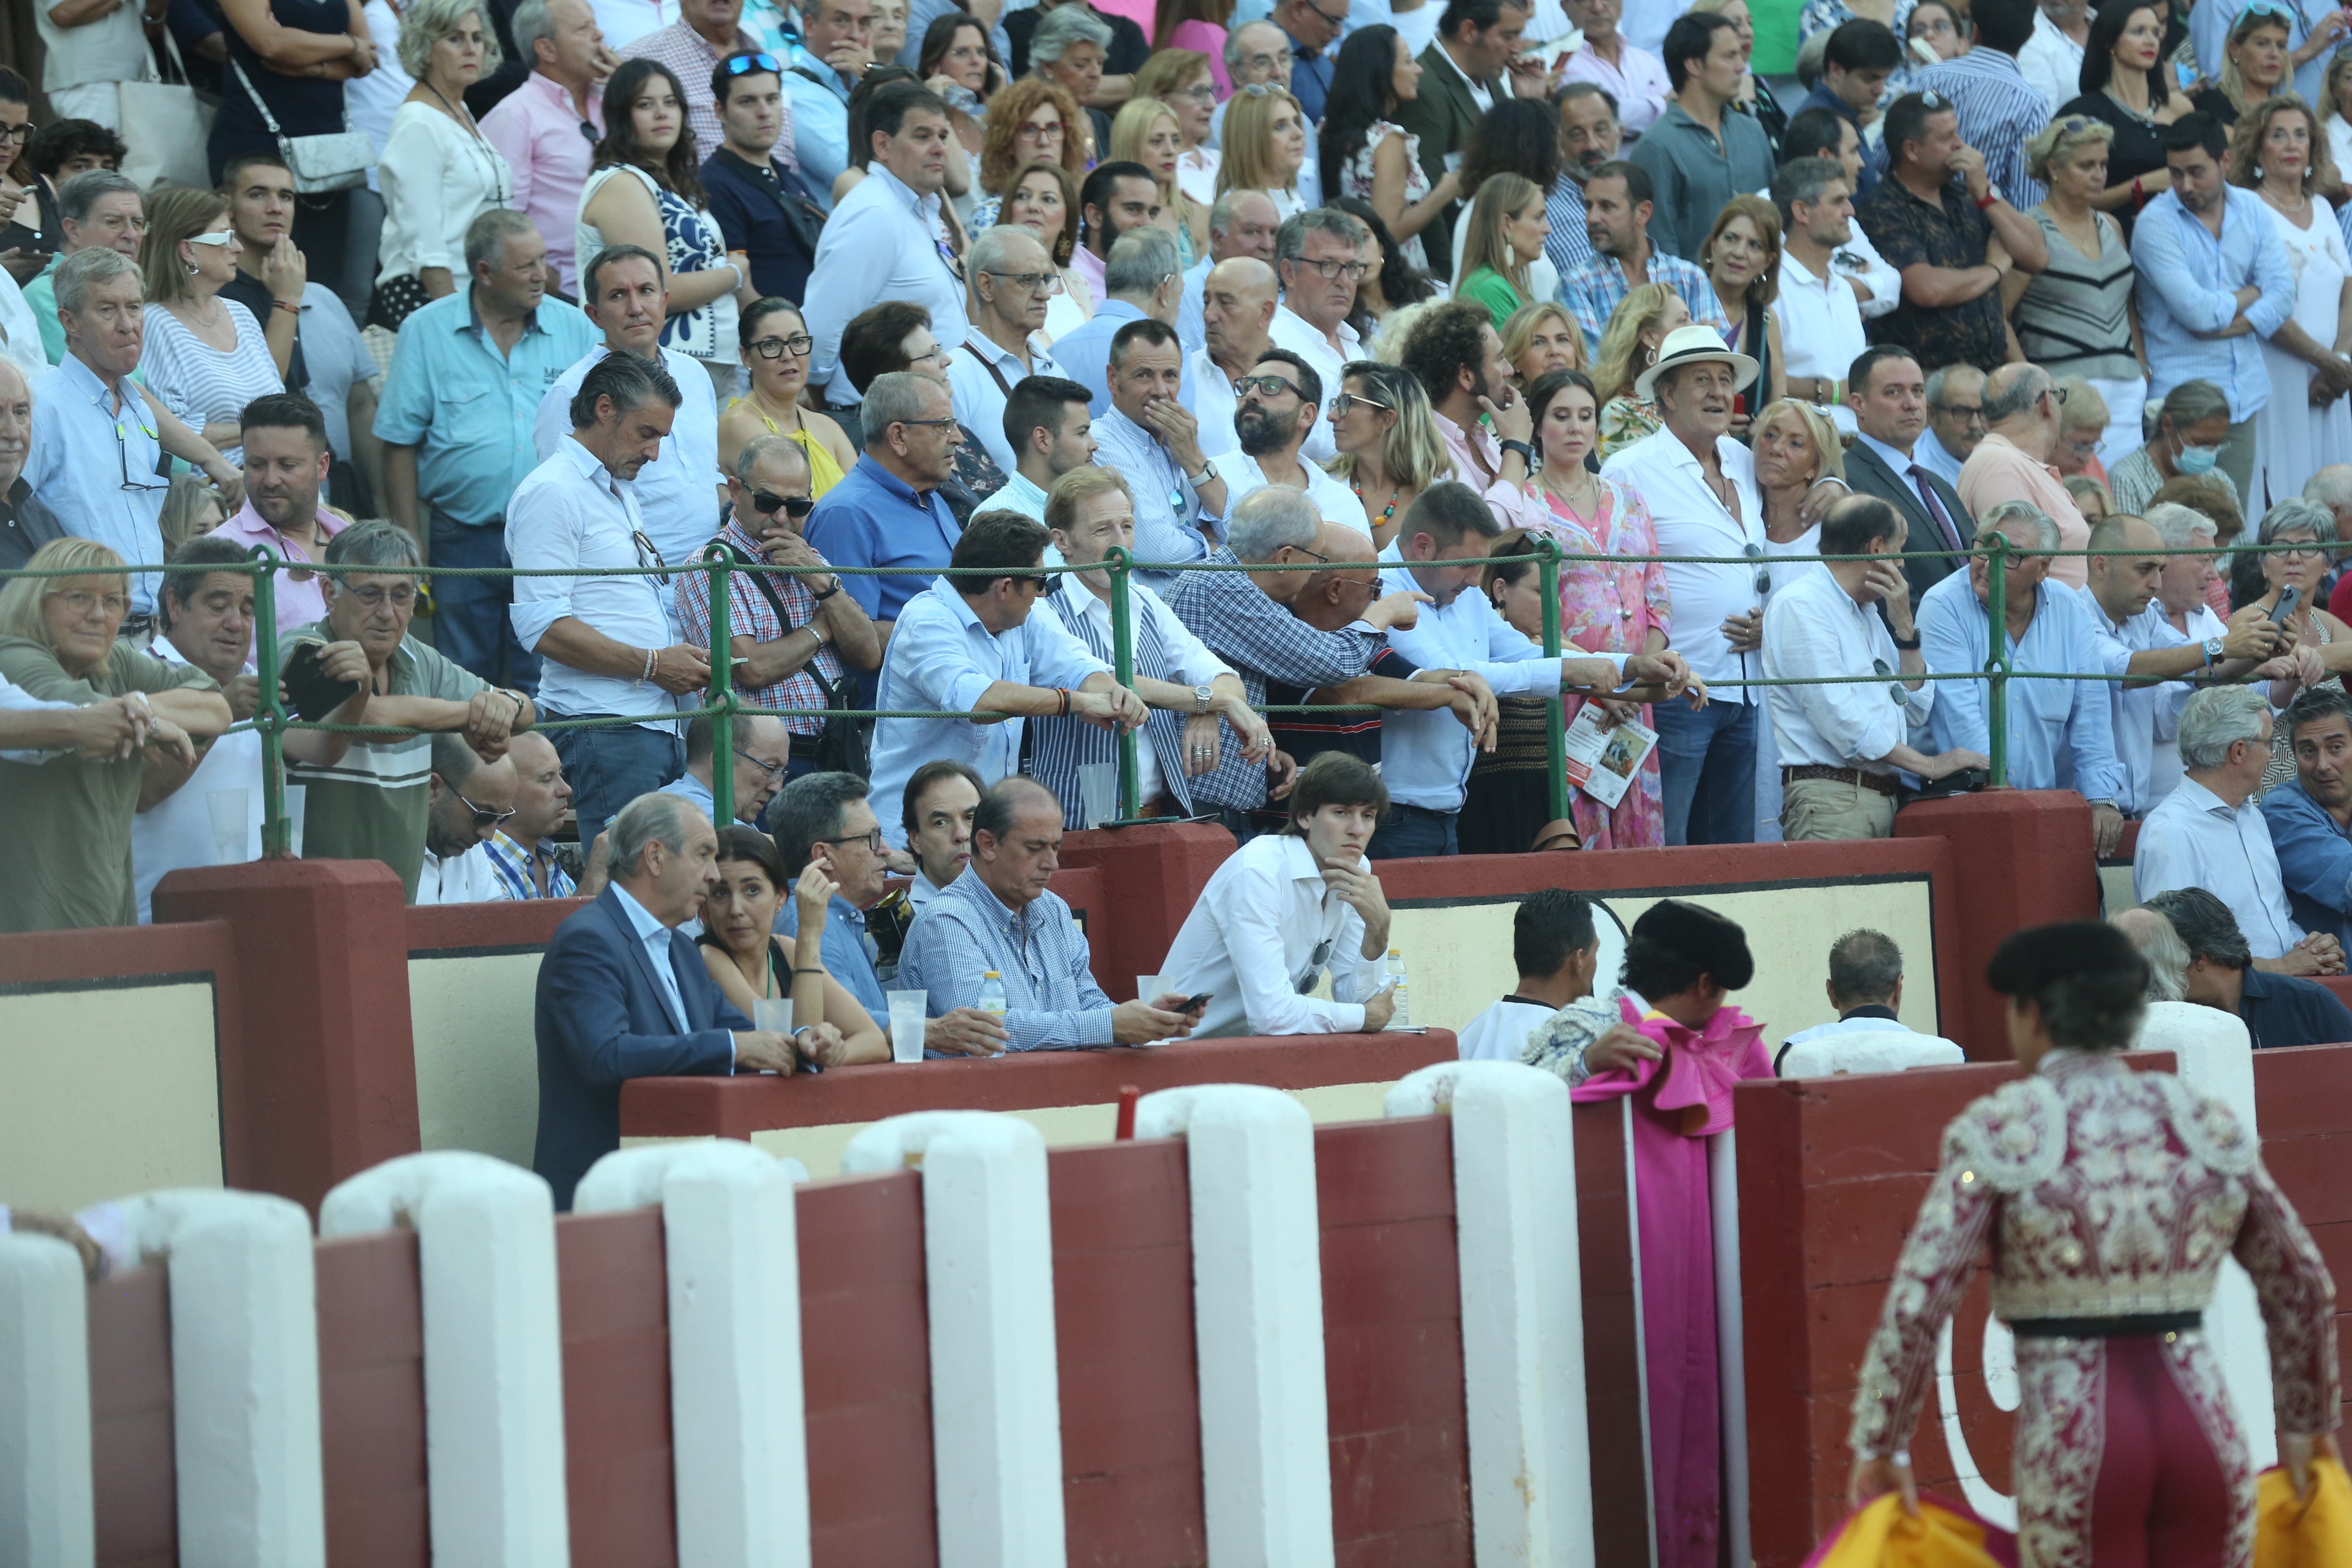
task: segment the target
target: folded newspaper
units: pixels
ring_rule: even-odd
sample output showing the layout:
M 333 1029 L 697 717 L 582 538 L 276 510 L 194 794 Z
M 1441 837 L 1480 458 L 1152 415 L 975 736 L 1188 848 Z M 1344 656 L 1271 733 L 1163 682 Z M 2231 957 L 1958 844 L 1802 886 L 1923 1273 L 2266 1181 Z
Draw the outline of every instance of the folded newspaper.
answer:
M 1567 729 L 1565 738 L 1566 780 L 1603 805 L 1613 808 L 1620 802 L 1657 742 L 1657 732 L 1632 718 L 1611 726 L 1600 703 L 1587 701 Z

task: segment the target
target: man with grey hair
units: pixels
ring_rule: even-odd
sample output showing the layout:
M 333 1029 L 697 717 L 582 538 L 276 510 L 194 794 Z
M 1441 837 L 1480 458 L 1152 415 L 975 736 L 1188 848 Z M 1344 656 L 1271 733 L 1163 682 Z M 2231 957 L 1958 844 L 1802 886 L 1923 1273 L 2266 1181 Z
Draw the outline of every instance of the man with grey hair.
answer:
M 1793 1048 L 1883 1036 L 1911 1037 L 1894 1043 L 1931 1058 L 1913 1065 L 1933 1065 L 1932 1057 L 1947 1057 L 1955 1063 L 1963 1057 L 1959 1047 L 1947 1039 L 1913 1031 L 1899 1021 L 1905 978 L 1904 955 L 1893 939 L 1875 930 L 1864 928 L 1847 931 L 1833 942 L 1828 953 L 1825 994 L 1837 1020 L 1790 1033 L 1772 1058 L 1776 1074 L 1782 1074 Z
M 1205 289 L 1212 269 L 1226 261 L 1240 258 L 1254 258 L 1271 267 L 1281 217 L 1271 198 L 1263 191 L 1234 188 L 1218 196 L 1209 212 L 1210 248 L 1182 276 L 1176 326 L 1188 354 L 1200 351 L 1205 341 Z
M 539 1067 L 539 1111 L 533 1169 L 550 1184 L 558 1210 L 571 1209 L 574 1186 L 600 1157 L 618 1148 L 621 1085 L 634 1078 L 794 1071 L 799 1060 L 794 1037 L 754 1028 L 713 982 L 694 942 L 677 931 L 717 880 L 717 835 L 708 818 L 689 803 L 650 792 L 628 801 L 614 816 L 608 851 L 610 879 L 593 901 L 566 918 L 548 944 L 537 979 L 534 1031 Z
M 1269 331 L 1273 344 L 1302 356 L 1328 388 L 1340 387 L 1345 363 L 1365 357 L 1360 337 L 1348 320 L 1354 309 L 1357 288 L 1367 269 L 1359 254 L 1367 231 L 1354 217 L 1336 208 L 1313 208 L 1286 219 L 1276 237 L 1276 267 L 1285 297 Z M 1313 461 L 1328 461 L 1337 454 L 1328 422 L 1311 434 L 1302 455 Z
M 732 724 L 731 791 L 734 821 L 756 828 L 761 826 L 765 811 L 786 779 L 790 755 L 790 735 L 778 716 L 756 711 L 737 716 Z M 716 764 L 716 725 L 713 717 L 706 715 L 688 721 L 685 734 L 685 771 L 662 791 L 690 802 L 716 821 L 714 785 Z
M 2092 613 L 2079 595 L 2050 582 L 2050 552 L 2058 547 L 2058 527 L 2047 514 L 2025 500 L 2002 501 L 1981 518 L 1967 572 L 1952 574 L 1923 595 L 1916 622 L 1930 672 L 1981 672 L 1990 655 L 1990 536 L 2005 540 L 2005 635 L 2017 669 L 2088 674 L 2103 668 Z M 2115 754 L 2110 701 L 2103 680 L 2013 680 L 2007 685 L 2007 784 L 2021 789 L 2077 791 L 2093 805 L 2095 849 L 2103 857 L 2116 847 L 2125 819 L 2116 804 L 2125 778 Z M 1960 747 L 1990 755 L 1989 685 L 1976 679 L 1948 679 L 1941 682 L 1928 723 L 1937 751 Z
M 242 476 L 210 443 L 130 378 L 139 366 L 143 348 L 143 296 L 140 273 L 131 258 L 111 247 L 91 247 L 62 259 L 52 275 L 68 351 L 54 374 L 44 380 L 32 409 L 30 446 L 22 478 L 51 510 L 67 534 L 107 543 L 128 563 L 155 563 L 164 556 L 159 519 L 168 482 L 163 463 L 165 454 L 191 462 L 223 489 L 231 508 L 242 503 Z M 131 611 L 121 632 L 142 644 L 152 633 L 159 574 L 131 575 Z
M 934 574 L 947 565 L 961 531 L 939 489 L 949 479 L 961 438 L 947 386 L 929 375 L 908 371 L 883 374 L 866 389 L 860 415 L 865 448 L 857 463 L 816 502 L 804 532 L 815 553 L 835 565 L 917 567 L 923 574 L 847 576 L 842 585 L 877 626 L 885 647 L 903 605 L 929 586 Z M 860 694 L 871 694 L 872 683 L 860 680 Z
M 535 414 L 547 390 L 595 343 L 597 331 L 582 310 L 547 296 L 549 243 L 523 213 L 497 208 L 475 218 L 465 237 L 467 279 L 447 296 L 422 306 L 403 322 L 374 420 L 374 434 L 383 442 L 383 500 L 390 518 L 429 544 L 435 563 L 450 568 L 510 566 L 507 524 L 510 500 L 533 467 Z M 485 678 L 536 688 L 540 665 L 509 622 L 514 585 L 509 578 L 447 576 L 437 581 L 434 622 L 436 644 L 454 661 Z
M 422 566 L 414 539 L 395 525 L 380 520 L 347 528 L 327 543 L 324 563 L 347 569 L 329 574 L 325 617 L 281 638 L 281 668 L 316 670 L 303 678 L 348 693 L 321 717 L 338 725 L 395 726 L 423 733 L 365 738 L 333 731 L 291 731 L 284 739 L 288 784 L 307 789 L 303 840 L 297 849 L 309 858 L 381 859 L 399 876 L 411 902 L 417 897 L 430 803 L 431 733 L 457 733 L 486 761 L 501 757 L 510 734 L 536 722 L 534 704 L 523 692 L 493 687 L 409 634 Z
M 2178 739 L 2186 775 L 2142 824 L 2133 860 L 2135 896 L 2143 902 L 2173 889 L 2203 887 L 2232 909 L 2254 957 L 2277 960 L 2308 945 L 2304 930 L 2293 920 L 2270 830 L 2254 798 L 2271 758 L 2272 719 L 2265 698 L 2249 687 L 2221 687 L 2196 693 L 2180 712 Z M 2334 938 L 2322 938 L 2329 955 L 2340 965 L 2342 952 Z
M 2185 973 L 2191 960 L 2188 950 L 2168 918 L 2158 911 L 2143 905 L 2136 905 L 2109 917 L 2108 923 L 2126 934 L 2148 965 L 2150 975 L 2147 996 L 2150 1002 L 2182 1002 L 2185 998 Z
M 1777 303 L 1782 321 L 1783 356 L 1790 395 L 1829 409 L 1841 432 L 1850 435 L 1858 428 L 1854 412 L 1843 397 L 1848 370 L 1868 347 L 1859 300 L 1849 278 L 1834 267 L 1832 258 L 1853 239 L 1853 191 L 1842 164 L 1829 156 L 1796 158 L 1781 165 L 1771 184 L 1771 198 L 1781 214 L 1785 237 Z
M 523 0 L 514 11 L 512 37 L 530 74 L 479 121 L 481 134 L 505 157 L 513 176 L 511 205 L 530 216 L 537 231 L 547 237 L 547 258 L 557 293 L 576 297 L 581 258 L 574 255 L 575 224 L 580 195 L 593 164 L 593 149 L 604 128 L 599 62 L 604 52 L 604 37 L 591 0 Z
M 1014 384 L 1031 375 L 1063 377 L 1066 371 L 1037 337 L 1053 298 L 1064 286 L 1047 250 L 1030 229 L 1018 225 L 1002 225 L 984 231 L 973 241 L 966 264 L 970 292 L 969 331 L 948 370 L 956 418 L 976 435 L 1002 471 L 1013 473 L 1020 456 L 1003 435 L 1003 415 Z
M 2060 437 L 2063 395 L 2047 371 L 2032 364 L 2004 364 L 1987 377 L 1982 396 L 1987 432 L 1968 458 L 1954 486 L 1969 510 L 1981 518 L 2007 501 L 2025 501 L 2050 517 L 2060 531 L 2059 549 L 2073 551 L 2087 547 L 2090 527 L 2050 464 Z M 2053 580 L 2078 590 L 2087 584 L 2087 559 L 2077 554 L 2053 558 L 2048 574 Z
M 1089 320 L 1055 340 L 1053 355 L 1065 376 L 1087 387 L 1091 395 L 1090 412 L 1099 420 L 1111 405 L 1109 363 L 1112 340 L 1120 330 L 1136 321 L 1150 320 L 1173 326 L 1181 282 L 1179 250 L 1171 235 L 1155 226 L 1139 226 L 1120 234 L 1111 244 L 1104 275 L 1105 295 Z
M 1972 364 L 1954 363 L 1932 371 L 1925 383 L 1928 419 L 1916 447 L 1916 460 L 1947 483 L 1956 486 L 1967 458 L 1980 442 L 1986 428 L 1983 408 L 1984 371 Z
M 54 513 L 32 491 L 23 476 L 28 453 L 32 417 L 33 394 L 26 375 L 12 359 L 0 358 L 0 571 L 22 567 L 35 552 L 49 541 L 66 536 Z
M 135 184 L 113 169 L 89 169 L 63 182 L 58 193 L 61 242 L 58 253 L 41 274 L 23 285 L 23 297 L 37 324 L 41 347 L 50 363 L 62 363 L 66 352 L 64 334 L 58 318 L 54 284 L 57 267 L 63 258 L 80 250 L 103 247 L 136 259 L 146 228 L 143 197 Z

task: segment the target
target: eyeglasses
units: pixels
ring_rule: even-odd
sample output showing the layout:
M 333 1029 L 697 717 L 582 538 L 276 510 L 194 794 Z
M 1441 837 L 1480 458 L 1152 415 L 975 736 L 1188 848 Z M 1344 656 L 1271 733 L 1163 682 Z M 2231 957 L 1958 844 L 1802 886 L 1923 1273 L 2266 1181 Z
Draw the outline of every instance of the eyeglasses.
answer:
M 944 346 L 936 342 L 934 347 L 923 354 L 909 356 L 909 366 L 918 365 L 931 362 L 946 362 L 948 352 Z
M 339 592 L 352 596 L 369 611 L 380 609 L 388 604 L 396 609 L 406 609 L 414 605 L 417 592 L 413 585 L 391 587 L 370 584 L 359 587 L 341 586 Z
M 517 808 L 499 809 L 481 806 L 453 788 L 451 792 L 472 814 L 478 826 L 494 827 L 517 816 Z
M 1937 412 L 1961 417 L 1969 425 L 1984 423 L 1982 405 L 1962 405 L 1945 403 L 1937 403 L 1930 405 Z
M 25 123 L 15 127 L 0 127 L 0 143 L 11 143 L 23 144 L 28 142 L 40 128 L 29 120 Z
M 73 590 L 55 593 L 49 596 L 61 604 L 77 619 L 87 616 L 93 607 L 102 606 L 110 616 L 119 618 L 129 614 L 130 601 L 126 595 L 119 594 L 99 595 L 86 591 Z
M 1241 376 L 1234 380 L 1232 386 L 1234 396 L 1238 399 L 1254 392 L 1269 398 L 1285 393 L 1301 396 L 1300 389 L 1293 383 L 1278 375 Z
M 952 427 L 958 423 L 951 416 L 939 418 L 909 419 L 894 421 L 895 425 L 912 426 L 944 427 Z
M 1298 554 L 1309 557 L 1320 564 L 1329 565 L 1332 558 L 1303 546 L 1290 545 L 1286 547 Z
M 1164 96 L 1171 98 L 1188 99 L 1199 103 L 1213 105 L 1217 101 L 1214 88 L 1207 83 L 1176 90 Z
M 2248 17 L 2263 16 L 2278 18 L 2292 25 L 2298 17 L 2294 8 L 2276 0 L 2251 0 L 2239 10 L 2232 30 Z
M 2062 385 L 2054 385 L 2046 390 L 2054 397 L 2056 403 L 2062 406 L 2067 402 L 2068 389 Z M 1981 408 L 1977 411 L 1981 416 Z
M 2284 560 L 2322 558 L 2326 552 L 2315 542 L 2307 542 L 2274 551 L 2274 554 Z
M 1901 681 L 1897 679 L 1890 682 L 1889 690 L 1891 700 L 1898 706 L 1906 704 L 1908 695 Z M 1874 658 L 1873 661 L 1874 673 L 1882 677 L 1893 676 L 1895 672 L 1885 660 Z
M 884 839 L 882 831 L 878 825 L 865 834 L 822 839 L 815 841 L 831 846 L 841 846 L 855 842 L 865 844 L 871 853 L 878 854 L 882 852 Z
M 1764 553 L 1760 545 L 1751 542 L 1743 546 L 1743 555 L 1749 559 L 1756 566 L 1753 578 L 1753 589 L 1759 595 L 1769 594 L 1771 587 L 1771 578 L 1769 567 L 1764 561 Z
M 2070 135 L 2078 133 L 2096 126 L 2102 126 L 2105 123 L 2086 115 L 2076 114 L 2063 117 L 2055 121 L 2057 128 L 2063 133 Z
M 1033 295 L 1055 296 L 1063 290 L 1064 283 L 1058 273 L 1011 273 L 984 269 L 982 274 L 1013 282 L 1018 291 Z
M 804 496 L 778 496 L 763 491 L 754 491 L 751 498 L 754 509 L 763 516 L 772 516 L 780 509 L 794 521 L 804 518 L 814 510 L 814 500 Z
M 1343 392 L 1333 397 L 1328 405 L 1329 414 L 1333 419 L 1344 418 L 1358 405 L 1380 411 L 1393 411 L 1391 406 L 1359 395 Z
M 733 755 L 759 771 L 764 780 L 772 782 L 784 770 L 789 763 L 772 763 L 758 757 L 738 747 L 733 749 Z
M 772 361 L 782 358 L 787 352 L 796 357 L 804 357 L 812 352 L 814 341 L 810 334 L 804 332 L 788 337 L 768 337 L 758 340 L 750 345 L 753 352 L 761 358 Z
M 113 426 L 118 440 L 118 453 L 121 477 L 121 489 L 129 491 L 150 491 L 169 489 L 169 482 L 147 482 L 132 479 L 128 468 L 128 434 L 120 417 Z M 156 430 L 149 426 L 142 415 L 132 412 L 130 417 L 151 441 L 159 439 Z
M 1360 260 L 1342 261 L 1329 258 L 1312 260 L 1301 257 L 1293 258 L 1297 264 L 1311 268 L 1326 280 L 1336 280 L 1343 277 L 1352 283 L 1360 281 L 1370 269 L 1369 265 Z
M 783 68 L 777 58 L 764 52 L 734 55 L 723 62 L 721 69 L 730 78 L 746 74 L 763 73 L 782 74 Z

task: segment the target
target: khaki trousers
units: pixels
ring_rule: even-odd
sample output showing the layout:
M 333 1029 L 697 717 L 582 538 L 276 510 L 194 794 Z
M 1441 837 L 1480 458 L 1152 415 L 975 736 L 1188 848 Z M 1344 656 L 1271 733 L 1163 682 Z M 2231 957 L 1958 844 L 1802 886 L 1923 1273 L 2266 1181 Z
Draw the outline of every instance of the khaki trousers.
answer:
M 1812 778 L 1789 781 L 1784 787 L 1781 823 L 1784 841 L 1881 838 L 1889 837 L 1897 805 L 1895 798 L 1853 783 Z

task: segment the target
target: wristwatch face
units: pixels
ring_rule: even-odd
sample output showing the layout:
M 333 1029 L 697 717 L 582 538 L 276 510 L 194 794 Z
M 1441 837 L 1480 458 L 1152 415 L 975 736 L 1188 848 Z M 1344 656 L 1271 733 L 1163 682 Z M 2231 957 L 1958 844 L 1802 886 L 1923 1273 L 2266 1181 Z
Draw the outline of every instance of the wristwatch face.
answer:
M 1205 711 L 1213 700 L 1213 689 L 1206 684 L 1195 688 L 1193 694 L 1197 710 Z
M 2206 639 L 2203 644 L 2204 652 L 2209 659 L 2217 659 L 2221 657 L 2224 646 L 2223 640 L 2218 637 Z

